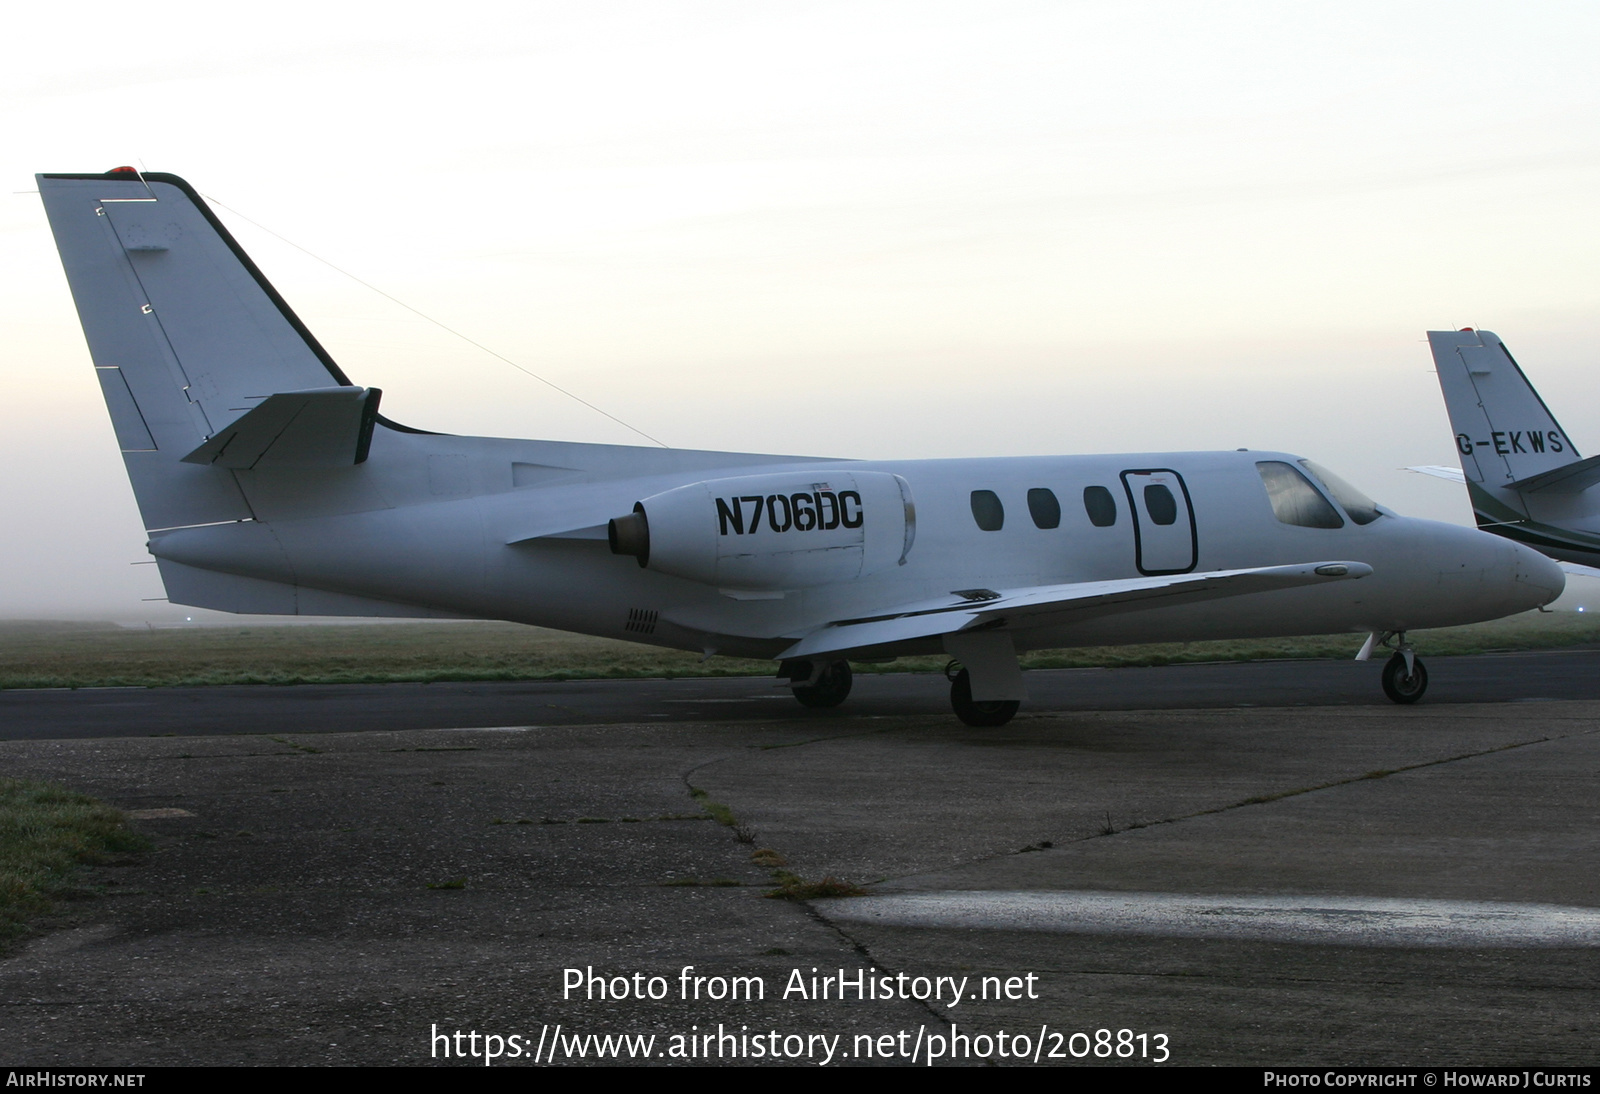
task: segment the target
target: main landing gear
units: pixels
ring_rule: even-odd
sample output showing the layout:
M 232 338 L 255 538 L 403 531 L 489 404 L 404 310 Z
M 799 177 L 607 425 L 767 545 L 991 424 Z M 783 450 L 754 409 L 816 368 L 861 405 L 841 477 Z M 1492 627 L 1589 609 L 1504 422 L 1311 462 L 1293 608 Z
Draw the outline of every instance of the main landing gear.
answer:
M 840 705 L 849 695 L 854 680 L 848 660 L 817 662 L 802 660 L 784 661 L 780 666 L 778 677 L 789 680 L 795 698 L 804 706 L 812 708 L 828 708 Z
M 951 661 L 944 672 L 951 683 L 950 702 L 959 720 L 970 727 L 989 728 L 1005 725 L 1017 713 L 1020 703 L 1016 700 L 973 701 L 970 672 L 962 666 L 956 672 L 959 662 Z
M 1391 640 L 1398 638 L 1399 644 L 1395 652 L 1385 664 L 1382 674 L 1382 687 L 1387 697 L 1395 703 L 1412 704 L 1418 701 L 1426 691 L 1428 683 L 1427 672 L 1421 660 L 1417 658 L 1404 632 L 1386 632 L 1376 641 L 1377 645 L 1388 647 Z M 1370 653 L 1372 642 L 1369 638 L 1369 644 L 1362 653 Z

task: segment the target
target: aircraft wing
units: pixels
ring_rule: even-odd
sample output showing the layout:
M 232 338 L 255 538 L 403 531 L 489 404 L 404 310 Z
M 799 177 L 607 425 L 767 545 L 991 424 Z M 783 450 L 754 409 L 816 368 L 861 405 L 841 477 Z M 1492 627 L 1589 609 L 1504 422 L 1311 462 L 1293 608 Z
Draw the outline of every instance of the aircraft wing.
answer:
M 1465 484 L 1465 474 L 1457 467 L 1452 467 L 1436 465 L 1408 466 L 1406 470 L 1452 481 L 1458 484 Z
M 801 658 L 989 627 L 1035 626 L 1058 621 L 1060 616 L 1099 617 L 1164 605 L 1181 604 L 1359 578 L 1373 573 L 1371 566 L 1350 560 L 1043 586 L 1003 591 L 980 589 L 955 591 L 945 598 L 909 604 L 867 617 L 830 622 L 804 636 L 779 656 L 784 659 Z

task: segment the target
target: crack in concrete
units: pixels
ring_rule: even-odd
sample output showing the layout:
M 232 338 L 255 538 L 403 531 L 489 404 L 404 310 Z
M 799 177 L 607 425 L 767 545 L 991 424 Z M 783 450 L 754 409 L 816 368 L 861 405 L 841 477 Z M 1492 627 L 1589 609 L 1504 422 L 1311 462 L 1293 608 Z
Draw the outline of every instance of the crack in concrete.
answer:
M 1581 736 L 1600 731 L 1590 730 L 1580 733 L 1541 737 L 1388 769 L 1378 769 L 1359 775 L 1272 794 L 1255 796 L 1225 805 L 1168 818 L 1132 825 L 1109 832 L 1096 833 L 1070 841 L 1076 843 L 1105 838 L 1123 832 L 1172 824 L 1205 816 L 1216 815 L 1254 806 L 1269 804 L 1300 796 L 1368 781 L 1376 781 L 1400 774 L 1482 757 L 1576 736 Z
M 1308 794 L 1428 768 L 1482 757 L 1540 744 L 1593 734 L 1600 730 L 1590 729 L 1583 731 L 1537 738 L 1425 761 L 1392 769 L 1384 769 L 1274 794 L 1254 796 L 1243 800 L 1189 813 L 1092 833 L 1088 835 L 1051 841 L 1054 849 L 1064 845 L 1079 844 L 1127 832 L 1173 824 L 1202 817 L 1217 815 L 1248 807 L 1269 804 Z M 1011 857 L 1020 854 L 1045 850 L 1037 842 L 1027 848 L 997 852 L 940 867 L 941 873 Z M 921 870 L 903 874 L 880 878 L 867 884 L 875 885 L 917 876 L 928 871 Z

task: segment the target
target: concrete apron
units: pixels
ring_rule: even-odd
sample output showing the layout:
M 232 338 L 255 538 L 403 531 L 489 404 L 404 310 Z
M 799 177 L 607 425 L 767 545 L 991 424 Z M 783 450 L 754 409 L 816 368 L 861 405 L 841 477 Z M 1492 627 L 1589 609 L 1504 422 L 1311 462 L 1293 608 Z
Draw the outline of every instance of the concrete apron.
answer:
M 1600 811 L 1594 806 L 1600 703 L 1038 714 L 996 730 L 968 730 L 947 717 L 361 733 L 0 743 L 0 770 L 58 781 L 144 815 L 157 850 L 132 863 L 92 871 L 102 897 L 72 903 L 57 925 L 0 962 L 0 1018 L 9 1064 L 483 1063 L 484 1035 L 500 1037 L 498 1065 L 530 1063 L 536 1041 L 593 1034 L 655 1034 L 648 1062 L 924 1062 L 934 1045 L 969 1062 L 1131 1063 L 1153 1061 L 1158 1036 L 1172 1062 L 1274 1064 L 1592 1063 L 1597 1007 Z M 807 904 L 763 898 L 780 869 L 812 882 L 829 875 L 866 886 L 872 898 Z M 712 801 L 736 827 L 698 818 Z

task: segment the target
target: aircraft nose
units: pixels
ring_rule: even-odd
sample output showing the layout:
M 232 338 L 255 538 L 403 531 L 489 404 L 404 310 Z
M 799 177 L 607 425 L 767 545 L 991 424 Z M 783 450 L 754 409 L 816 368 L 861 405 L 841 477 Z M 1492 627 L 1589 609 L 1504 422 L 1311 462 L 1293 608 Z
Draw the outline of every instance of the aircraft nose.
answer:
M 1412 589 L 1420 596 L 1425 593 L 1431 604 L 1429 619 L 1449 618 L 1461 623 L 1482 621 L 1532 610 L 1552 602 L 1565 588 L 1565 575 L 1558 564 L 1527 546 L 1480 530 L 1427 522 L 1432 534 L 1428 541 L 1433 549 L 1418 558 L 1421 565 L 1412 579 Z M 1455 625 L 1433 622 L 1430 626 Z
M 1516 544 L 1516 554 L 1515 580 L 1520 584 L 1527 586 L 1534 595 L 1538 597 L 1535 607 L 1541 607 L 1557 599 L 1564 590 L 1566 578 L 1563 570 L 1555 561 L 1525 546 Z

